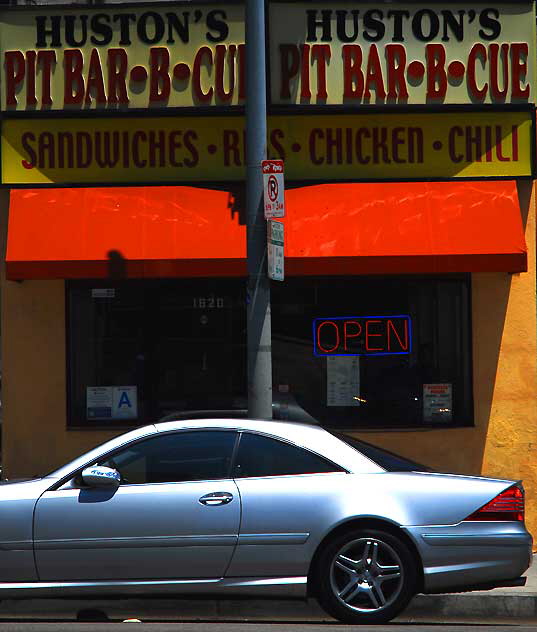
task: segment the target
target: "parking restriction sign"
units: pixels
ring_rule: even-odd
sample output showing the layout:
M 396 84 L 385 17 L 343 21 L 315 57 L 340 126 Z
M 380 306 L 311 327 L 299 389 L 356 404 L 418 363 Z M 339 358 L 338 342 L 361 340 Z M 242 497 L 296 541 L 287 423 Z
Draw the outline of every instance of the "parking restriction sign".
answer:
M 284 182 L 284 165 L 283 160 L 264 160 L 261 164 L 263 176 L 264 206 L 264 213 L 265 219 L 277 218 L 284 217 L 285 213 Z
M 267 229 L 268 271 L 268 275 L 271 280 L 284 281 L 284 223 L 269 219 Z

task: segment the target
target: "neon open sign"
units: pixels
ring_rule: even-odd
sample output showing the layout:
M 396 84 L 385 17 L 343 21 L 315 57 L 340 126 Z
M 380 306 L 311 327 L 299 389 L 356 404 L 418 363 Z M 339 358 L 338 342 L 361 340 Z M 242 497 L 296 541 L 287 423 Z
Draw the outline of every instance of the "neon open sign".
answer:
M 319 318 L 314 319 L 313 324 L 314 354 L 318 356 L 345 356 L 386 355 L 409 354 L 412 349 L 412 327 L 410 315 L 395 315 L 393 316 L 370 316 Z

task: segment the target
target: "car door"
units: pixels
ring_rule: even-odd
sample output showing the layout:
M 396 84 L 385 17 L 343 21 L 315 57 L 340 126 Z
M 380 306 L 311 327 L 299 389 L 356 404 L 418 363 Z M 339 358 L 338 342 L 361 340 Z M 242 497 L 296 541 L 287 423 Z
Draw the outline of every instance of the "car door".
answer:
M 341 514 L 341 498 L 335 491 L 348 475 L 344 469 L 316 454 L 290 443 L 260 434 L 244 432 L 241 436 L 234 464 L 234 475 L 241 495 L 242 515 L 238 545 L 227 574 L 231 576 L 303 576 L 307 574 L 311 558 L 323 534 L 330 529 Z
M 128 445 L 104 457 L 97 463 L 118 469 L 123 480 L 117 489 L 83 487 L 80 474 L 59 488 L 46 491 L 37 502 L 34 520 L 34 544 L 37 569 L 41 580 L 101 580 L 187 578 L 218 578 L 223 576 L 231 558 L 237 541 L 240 517 L 240 499 L 236 485 L 229 475 L 231 458 L 237 437 L 236 432 L 221 430 L 197 430 L 159 434 Z

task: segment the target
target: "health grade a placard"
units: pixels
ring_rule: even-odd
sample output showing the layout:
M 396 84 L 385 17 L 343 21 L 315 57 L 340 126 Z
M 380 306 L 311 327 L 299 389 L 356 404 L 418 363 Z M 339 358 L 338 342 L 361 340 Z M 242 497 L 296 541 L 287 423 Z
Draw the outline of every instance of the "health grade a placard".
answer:
M 86 416 L 88 420 L 97 421 L 127 419 L 137 419 L 138 415 L 137 390 L 136 386 L 128 385 L 130 386 L 95 386 L 87 387 L 86 392 Z

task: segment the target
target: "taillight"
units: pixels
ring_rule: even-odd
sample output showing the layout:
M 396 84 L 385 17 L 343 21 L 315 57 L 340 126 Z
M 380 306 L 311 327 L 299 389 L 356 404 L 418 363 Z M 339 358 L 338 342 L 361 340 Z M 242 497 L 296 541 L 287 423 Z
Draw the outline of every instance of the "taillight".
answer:
M 524 490 L 520 487 L 515 485 L 500 493 L 495 498 L 478 510 L 466 518 L 465 521 L 524 521 Z

